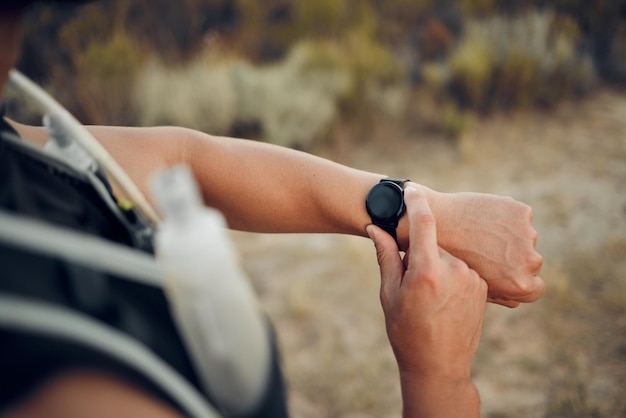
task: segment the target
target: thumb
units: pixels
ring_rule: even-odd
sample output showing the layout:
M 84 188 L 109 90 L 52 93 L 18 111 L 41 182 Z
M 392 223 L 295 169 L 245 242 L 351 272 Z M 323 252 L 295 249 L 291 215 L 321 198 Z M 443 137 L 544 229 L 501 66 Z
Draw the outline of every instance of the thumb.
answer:
M 376 249 L 378 264 L 379 264 L 381 279 L 381 293 L 387 297 L 393 289 L 399 288 L 404 271 L 404 266 L 396 243 L 393 237 L 377 226 L 369 225 L 366 228 L 367 233 L 374 243 Z

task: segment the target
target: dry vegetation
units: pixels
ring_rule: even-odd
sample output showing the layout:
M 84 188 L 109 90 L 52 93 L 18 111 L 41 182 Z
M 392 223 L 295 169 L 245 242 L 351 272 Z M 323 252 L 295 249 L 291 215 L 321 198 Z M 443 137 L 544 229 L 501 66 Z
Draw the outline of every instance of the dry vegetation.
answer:
M 351 118 L 357 124 L 380 117 L 441 132 L 456 139 L 470 128 L 476 112 L 483 114 L 522 107 L 547 106 L 590 92 L 599 80 L 626 80 L 624 37 L 626 33 L 626 5 L 622 2 L 574 0 L 445 0 L 346 0 L 340 4 L 332 0 L 272 0 L 262 4 L 251 0 L 184 0 L 175 5 L 166 0 L 99 0 L 76 11 L 64 7 L 35 9 L 27 21 L 26 43 L 19 67 L 52 90 L 84 124 L 155 124 L 174 123 L 215 133 L 241 133 L 281 144 L 309 148 L 316 142 L 332 139 L 332 127 Z M 438 110 L 406 112 L 408 99 L 419 90 Z

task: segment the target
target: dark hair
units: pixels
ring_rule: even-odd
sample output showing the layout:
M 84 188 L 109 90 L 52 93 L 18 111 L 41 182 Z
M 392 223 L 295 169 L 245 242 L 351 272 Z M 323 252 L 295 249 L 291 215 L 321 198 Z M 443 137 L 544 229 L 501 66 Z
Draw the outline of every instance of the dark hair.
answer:
M 87 3 L 93 0 L 0 0 L 0 11 L 4 12 L 11 11 L 21 11 L 26 9 L 30 6 L 37 3 L 52 4 L 78 4 Z

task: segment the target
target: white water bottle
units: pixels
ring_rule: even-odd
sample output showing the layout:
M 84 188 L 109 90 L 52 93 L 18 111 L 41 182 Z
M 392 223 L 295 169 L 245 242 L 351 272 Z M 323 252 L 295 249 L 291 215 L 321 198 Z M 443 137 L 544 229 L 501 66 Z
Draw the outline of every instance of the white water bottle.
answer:
M 51 112 L 44 116 L 43 121 L 45 127 L 50 138 L 44 146 L 44 150 L 60 158 L 74 167 L 84 171 L 90 171 L 94 174 L 98 169 L 98 165 L 94 158 L 89 155 L 85 149 L 70 137 L 65 127 L 66 121 L 63 114 Z
M 164 269 L 166 293 L 175 318 L 202 383 L 215 400 L 219 409 L 227 416 L 236 416 L 251 412 L 259 405 L 267 389 L 270 371 L 271 352 L 268 331 L 253 291 L 240 265 L 236 251 L 228 233 L 223 215 L 219 212 L 203 205 L 195 182 L 189 169 L 185 166 L 177 166 L 158 175 L 153 182 L 153 194 L 164 219 L 157 231 L 155 244 L 158 260 Z

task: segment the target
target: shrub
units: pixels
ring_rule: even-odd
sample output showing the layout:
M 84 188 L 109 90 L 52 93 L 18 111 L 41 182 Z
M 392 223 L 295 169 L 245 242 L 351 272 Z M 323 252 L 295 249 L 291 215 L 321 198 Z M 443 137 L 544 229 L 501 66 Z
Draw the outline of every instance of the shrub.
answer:
M 486 19 L 470 21 L 463 38 L 447 61 L 451 75 L 449 85 L 451 91 L 460 104 L 483 110 L 498 108 L 509 108 L 534 104 L 551 104 L 558 100 L 590 91 L 595 81 L 595 70 L 589 56 L 578 50 L 579 33 L 575 22 L 556 18 L 552 12 L 533 12 L 513 18 L 499 16 Z
M 450 78 L 450 86 L 456 96 L 462 104 L 478 108 L 484 107 L 488 98 L 490 86 L 493 74 L 493 51 L 485 44 L 472 39 L 466 39 L 454 52 L 449 58 Z
M 268 98 L 266 106 L 261 109 L 260 119 L 265 140 L 276 144 L 303 149 L 311 147 L 314 141 L 320 139 L 325 133 L 337 116 L 337 107 L 332 98 L 312 89 L 308 89 L 300 85 L 284 86 L 279 73 L 274 73 L 268 76 L 268 84 L 273 92 Z
M 144 125 L 157 125 L 166 124 L 179 125 L 215 134 L 225 134 L 231 131 L 235 119 L 236 103 L 235 93 L 231 79 L 232 62 L 223 62 L 211 64 L 201 58 L 191 62 L 188 66 L 176 69 L 167 68 L 157 62 L 153 62 L 147 65 L 137 86 L 136 93 L 137 104 L 140 110 L 140 123 Z
M 570 16 L 577 22 L 582 30 L 583 35 L 593 55 L 593 62 L 602 76 L 610 80 L 626 80 L 626 74 L 618 72 L 624 61 L 615 60 L 615 49 L 623 48 L 624 38 L 623 26 L 626 22 L 626 4 L 622 1 L 615 0 L 611 1 L 567 0 L 553 0 L 552 4 L 558 12 Z
M 364 85 L 364 102 L 370 112 L 383 117 L 383 119 L 389 119 L 393 121 L 398 121 L 402 119 L 407 112 L 407 106 L 409 102 L 410 94 L 410 86 L 406 83 L 396 83 L 389 85 L 385 85 L 380 83 L 372 82 Z
M 309 148 L 315 140 L 321 139 L 338 116 L 338 104 L 351 90 L 353 81 L 340 49 L 330 42 L 318 41 L 310 41 L 297 44 L 281 64 L 262 68 L 260 77 L 263 102 L 257 107 L 264 137 L 268 141 L 283 145 Z
M 505 108 L 520 106 L 526 107 L 530 105 L 537 99 L 538 93 L 538 85 L 540 82 L 540 57 L 533 55 L 527 50 L 513 43 L 505 55 L 495 73 L 493 92 L 499 106 Z
M 443 94 L 451 81 L 451 75 L 450 66 L 440 62 L 428 62 L 423 64 L 421 71 L 422 82 L 433 92 L 437 94 Z
M 383 1 L 371 2 L 377 5 L 376 6 L 382 15 L 391 20 L 396 21 L 407 21 L 412 23 L 412 24 L 430 10 L 436 2 L 432 0 L 385 0 Z
M 290 2 L 278 1 L 236 0 L 233 4 L 237 31 L 236 35 L 238 47 L 246 56 L 259 61 L 277 60 L 283 57 L 296 38 L 296 28 L 293 21 L 294 7 Z
M 623 41 L 626 39 L 626 22 L 621 22 L 615 32 L 611 45 L 608 63 L 608 72 L 610 76 L 618 80 L 626 81 L 626 42 Z
M 155 62 L 145 68 L 137 89 L 137 100 L 141 115 L 140 122 L 145 125 L 172 124 L 190 127 L 214 134 L 231 134 L 238 125 L 259 125 L 263 139 L 282 145 L 307 148 L 316 140 L 321 138 L 338 115 L 338 102 L 351 91 L 352 80 L 347 66 L 340 50 L 332 43 L 311 41 L 299 44 L 291 50 L 288 56 L 276 65 L 254 66 L 242 60 L 200 57 L 181 68 L 167 68 Z
M 461 0 L 460 5 L 461 9 L 468 15 L 477 15 L 482 16 L 492 14 L 496 11 L 497 0 Z
M 469 130 L 473 122 L 473 118 L 471 114 L 458 108 L 457 106 L 452 103 L 448 103 L 443 106 L 441 121 L 441 131 L 449 138 L 455 140 L 459 140 L 463 134 Z
M 406 75 L 389 47 L 375 37 L 377 22 L 371 9 L 365 8 L 363 12 L 360 24 L 347 31 L 340 44 L 342 53 L 346 58 L 349 71 L 353 80 L 353 88 L 347 98 L 344 109 L 355 114 L 367 114 L 366 118 L 371 116 L 372 111 L 395 118 L 399 116 L 407 102 L 408 86 Z
M 388 84 L 398 81 L 403 77 L 402 71 L 398 63 L 389 48 L 376 39 L 373 32 L 376 30 L 366 23 L 349 31 L 346 35 L 344 42 L 345 53 L 347 54 L 352 73 L 354 74 L 357 84 L 364 85 L 367 81 Z
M 310 89 L 314 89 L 320 93 L 340 99 L 345 97 L 354 87 L 354 79 L 351 73 L 350 62 L 345 56 L 345 52 L 336 44 L 330 41 L 306 41 L 295 45 L 282 65 L 287 77 L 286 81 L 298 84 Z
M 136 113 L 131 92 L 141 65 L 141 53 L 135 43 L 122 32 L 117 32 L 105 43 L 94 42 L 90 43 L 84 52 L 76 56 L 76 73 L 73 81 L 76 98 L 86 119 L 86 123 L 109 124 L 131 124 L 135 122 Z
M 421 55 L 428 60 L 435 59 L 439 59 L 445 56 L 453 41 L 453 35 L 448 27 L 439 19 L 435 17 L 429 17 L 426 21 L 421 31 L 419 42 L 419 50 Z
M 345 24 L 346 12 L 347 8 L 345 2 L 332 0 L 303 0 L 297 3 L 295 23 L 299 33 L 305 36 L 325 37 L 332 36 L 337 36 L 341 31 L 342 26 Z
M 236 99 L 235 126 L 240 125 L 250 126 L 260 124 L 260 110 L 265 105 L 267 91 L 261 78 L 260 72 L 258 68 L 244 61 L 234 63 L 232 70 L 231 79 Z

